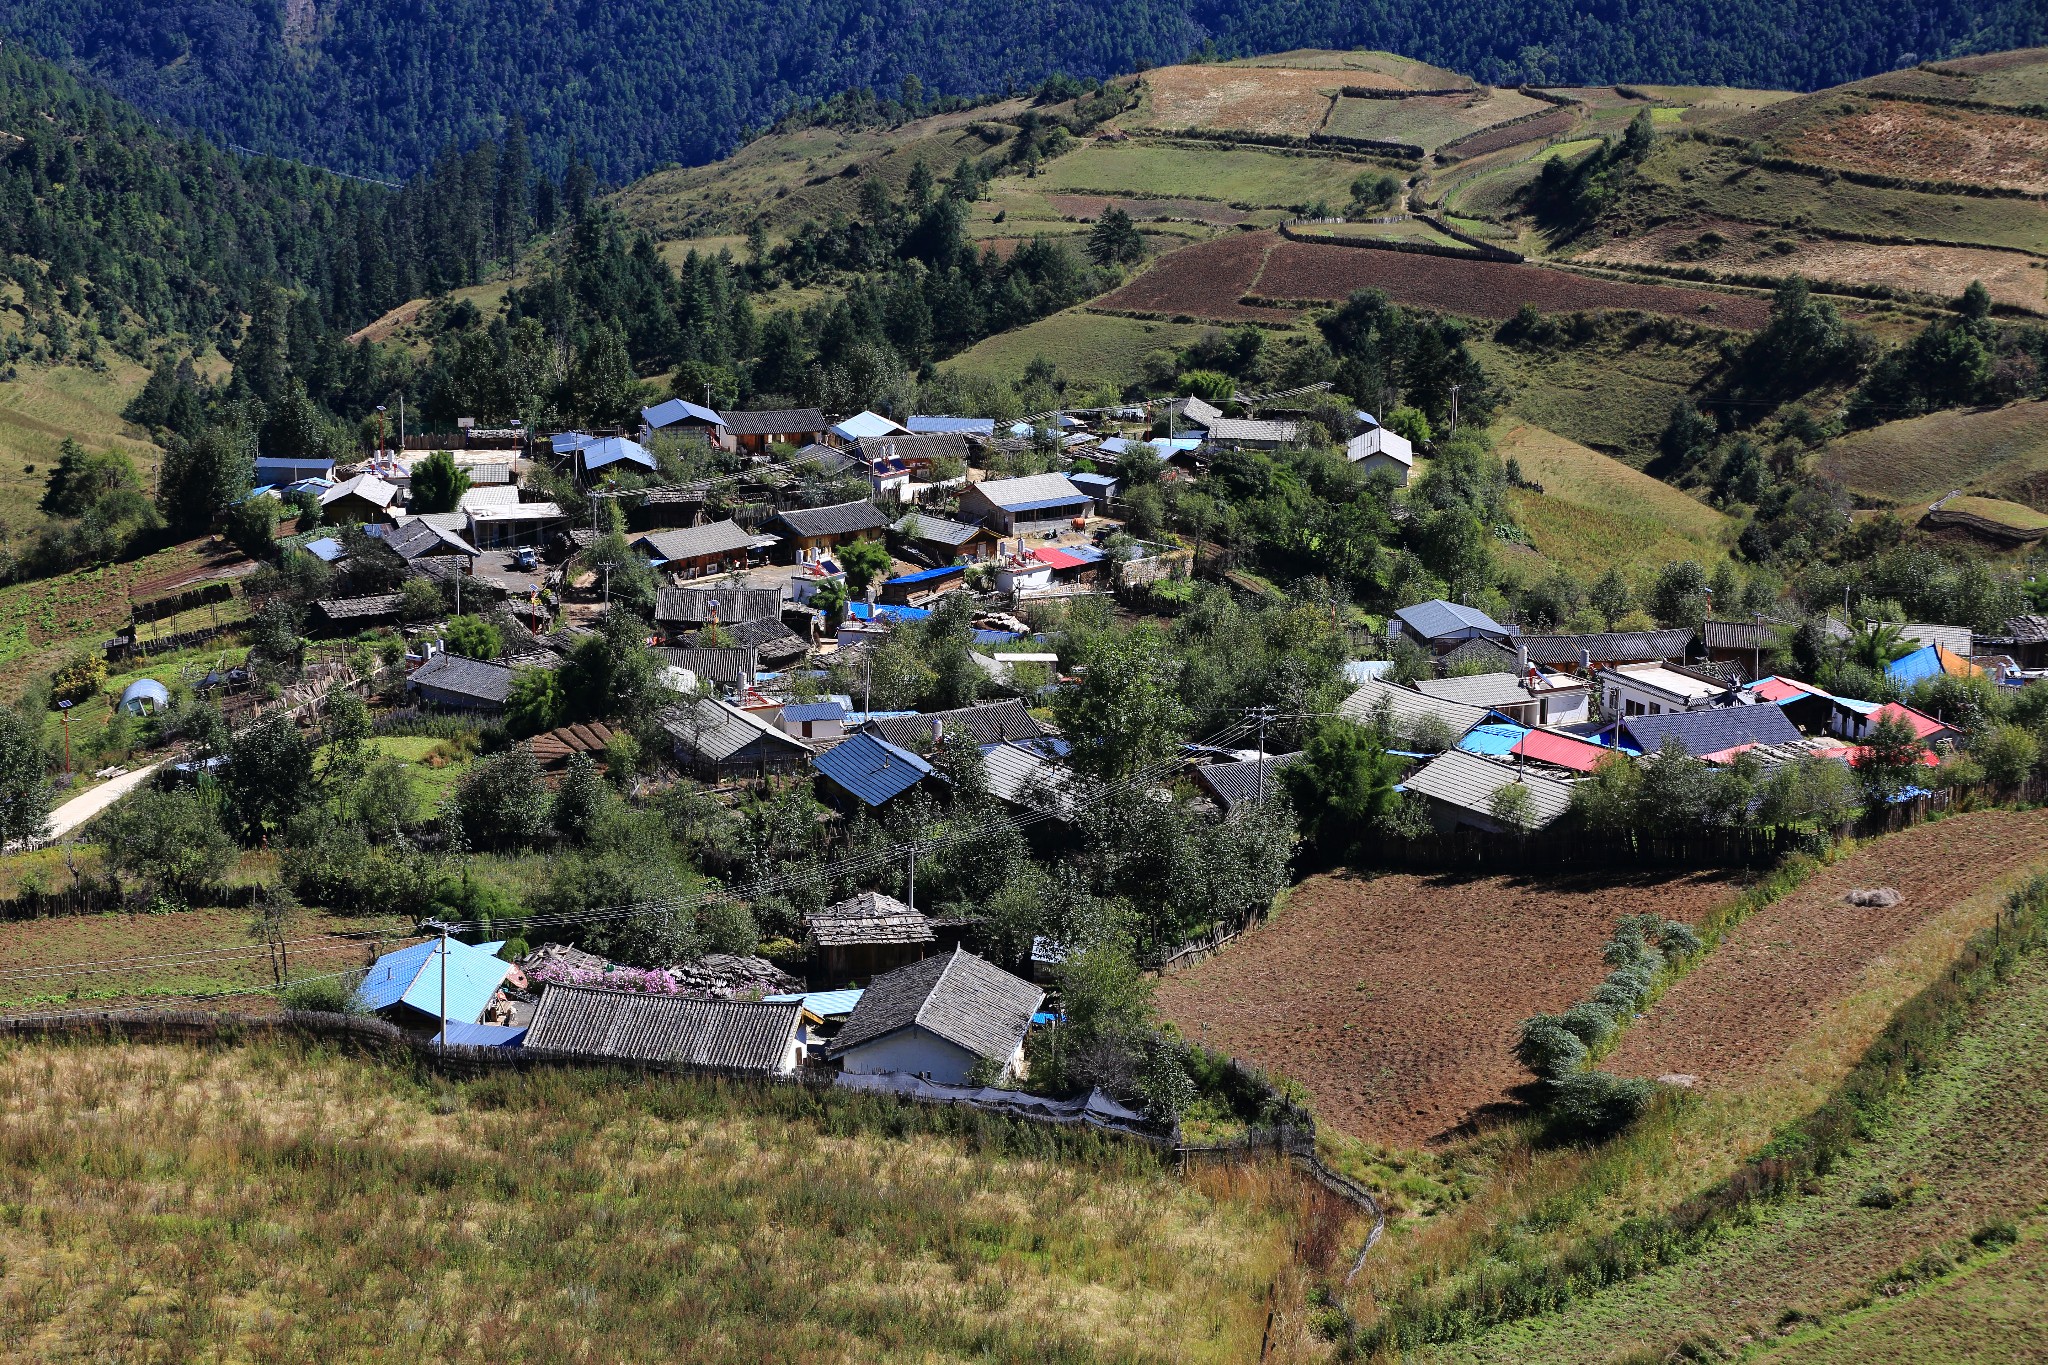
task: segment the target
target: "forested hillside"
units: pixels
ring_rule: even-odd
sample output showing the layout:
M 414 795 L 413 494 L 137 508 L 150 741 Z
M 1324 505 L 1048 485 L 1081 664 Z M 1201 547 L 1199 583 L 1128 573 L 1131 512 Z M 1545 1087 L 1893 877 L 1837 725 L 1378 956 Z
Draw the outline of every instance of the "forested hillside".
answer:
M 1280 0 L 1091 0 L 1065 5 L 987 0 L 940 6 L 819 0 L 777 3 L 614 4 L 567 9 L 544 0 L 455 0 L 432 7 L 343 0 L 322 5 L 186 0 L 141 7 L 111 0 L 3 0 L 0 21 L 10 33 L 100 78 L 145 109 L 229 142 L 357 173 L 405 178 L 450 144 L 466 147 L 501 134 L 514 112 L 526 115 L 542 164 L 561 171 L 576 148 L 613 184 L 668 162 L 708 162 L 795 105 L 863 85 L 895 95 L 915 77 L 914 98 L 999 92 L 1058 72 L 1101 77 L 1204 53 L 1229 56 L 1304 46 L 1386 48 L 1499 83 L 1642 81 L 1812 88 L 1884 71 L 1901 62 L 2048 41 L 2048 13 L 2031 0 L 1943 0 L 1908 8 L 1871 0 L 1646 0 L 1638 5 L 1478 0 L 1284 3 Z

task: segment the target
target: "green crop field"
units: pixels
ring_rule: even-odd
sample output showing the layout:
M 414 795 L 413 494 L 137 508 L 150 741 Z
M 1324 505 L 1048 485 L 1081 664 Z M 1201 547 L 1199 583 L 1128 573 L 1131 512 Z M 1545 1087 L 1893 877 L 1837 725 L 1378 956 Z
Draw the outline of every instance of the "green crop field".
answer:
M 1631 204 L 1626 214 L 1687 210 L 1741 220 L 1921 240 L 2004 247 L 2048 255 L 2048 217 L 2035 202 L 2019 199 L 1930 194 L 1862 185 L 1841 178 L 1830 184 L 1817 177 L 1744 165 L 1732 150 L 1697 142 L 1662 144 L 1643 165 L 1644 184 L 1655 188 L 1654 204 Z
M 1541 555 L 1581 576 L 1596 577 L 1610 566 L 1653 568 L 1669 560 L 1690 558 L 1710 563 L 1725 556 L 1736 527 L 1731 519 L 1682 492 L 1627 465 L 1533 425 L 1513 421 L 1496 430 L 1497 455 L 1518 460 L 1524 477 L 1543 485 L 1543 494 L 1523 490 L 1514 494 L 1517 518 Z
M 947 363 L 947 367 L 1007 380 L 1019 378 L 1033 359 L 1042 356 L 1074 381 L 1091 386 L 1100 382 L 1117 388 L 1138 379 L 1143 356 L 1156 349 L 1185 347 L 1213 328 L 1200 324 L 1160 322 L 1093 313 L 1075 308 L 989 338 Z
M 1308 236 L 1350 240 L 1424 243 L 1463 250 L 1464 244 L 1419 220 L 1407 220 L 1390 223 L 1367 222 L 1311 225 L 1303 230 Z
M 1675 403 L 1690 398 L 1695 387 L 1718 362 L 1714 336 L 1706 332 L 1665 340 L 1630 329 L 1611 331 L 1566 349 L 1522 350 L 1476 334 L 1468 343 L 1490 373 L 1509 390 L 1514 415 L 1634 465 L 1646 465 L 1656 454 L 1656 443 Z
M 2048 402 L 2032 401 L 1989 410 L 1942 412 L 1885 424 L 1838 439 L 1823 450 L 1819 462 L 1820 470 L 1864 498 L 1902 506 L 1930 503 L 1957 488 L 2048 506 L 2048 407 Z
M 1733 1351 L 1748 1341 L 1747 1359 L 1807 1362 L 2005 1361 L 2031 1358 L 2032 1327 L 2048 1312 L 2048 1266 L 2044 1266 L 2040 1196 L 2048 1186 L 2048 1150 L 2037 1139 L 2048 1118 L 2048 960 L 2037 955 L 2020 969 L 1942 1065 L 1920 1077 L 1889 1127 L 1797 1197 L 1762 1207 L 1754 1223 L 1731 1231 L 1700 1255 L 1581 1300 L 1561 1313 L 1496 1331 L 1462 1349 L 1445 1349 L 1433 1358 L 1470 1361 L 1609 1362 L 1632 1347 L 1663 1351 L 1689 1336 L 1699 1350 Z M 2024 1236 L 2010 1248 L 1987 1232 L 2003 1223 Z
M 1339 157 L 1289 154 L 1243 147 L 1196 147 L 1145 141 L 1092 143 L 1047 163 L 1036 180 L 1044 192 L 1086 192 L 1208 199 L 1256 207 L 1286 207 L 1323 201 L 1337 206 L 1349 200 L 1351 182 L 1371 163 Z
M 1 1173 L 17 1216 L 1 1228 L 10 1355 L 52 1360 L 80 1341 L 141 1358 L 491 1359 L 1175 1362 L 1315 1359 L 1295 1246 L 1334 1233 L 1308 1185 L 1282 1168 L 1220 1169 L 1187 1179 L 1135 1145 L 1050 1135 L 847 1094 L 596 1071 L 544 1071 L 453 1083 L 304 1044 L 213 1047 L 11 1046 L 0 1052 Z

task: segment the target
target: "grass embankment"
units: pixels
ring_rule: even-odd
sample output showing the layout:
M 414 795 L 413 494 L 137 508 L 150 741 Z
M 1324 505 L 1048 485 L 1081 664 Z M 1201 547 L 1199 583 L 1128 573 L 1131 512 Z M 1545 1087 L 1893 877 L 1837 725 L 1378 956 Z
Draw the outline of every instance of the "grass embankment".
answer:
M 1799 886 L 1765 884 L 1703 926 L 1705 937 L 1729 940 L 1697 961 L 1647 1017 L 1712 1014 L 1719 991 L 1747 991 L 1774 1026 L 1739 1058 L 1706 1075 L 1703 1089 L 1666 1095 L 1628 1133 L 1599 1147 L 1543 1149 L 1522 1129 L 1502 1130 L 1434 1158 L 1444 1165 L 1478 1169 L 1480 1193 L 1446 1217 L 1397 1228 L 1361 1281 L 1360 1316 L 1394 1341 L 1440 1344 L 1447 1357 L 1609 1360 L 1618 1348 L 1614 1321 L 1568 1348 L 1532 1347 L 1528 1339 L 1662 1266 L 1683 1266 L 1758 1208 L 1747 1196 L 1777 1193 L 1815 1173 L 1814 1152 L 1847 1161 L 1869 1128 L 1842 1124 L 1842 1095 L 1857 1096 L 1852 1114 L 1867 1115 L 1892 1092 L 1864 1084 L 1875 1057 L 1886 1086 L 1898 1082 L 1930 1045 L 1919 1001 L 1950 1001 L 1956 979 L 1977 980 L 1984 960 L 1970 937 L 1995 921 L 2007 891 L 2039 852 L 2037 820 L 1995 810 L 1946 821 L 1861 847 Z M 1923 910 L 1842 946 L 1855 964 L 1828 991 L 1802 993 L 1795 983 L 1812 975 L 1799 952 L 1799 924 L 1842 916 L 1831 911 L 1845 888 L 1894 879 Z M 1625 1033 L 1609 1068 L 1645 1075 L 1630 1060 L 1645 1023 Z M 1926 845 L 1961 848 L 1957 863 L 1926 863 Z M 1682 1291 L 1670 1322 L 1691 1326 Z M 1751 1155 L 1768 1149 L 1781 1162 L 1758 1168 Z M 1746 1301 L 1737 1278 L 1733 1307 Z
M 8 1271 L 0 1311 L 17 1352 L 43 1361 L 113 1353 L 164 1359 L 539 1360 L 1241 1361 L 1258 1357 L 1271 1310 L 1280 1310 L 1267 1360 L 1318 1359 L 1306 1336 L 1296 1246 L 1325 1266 L 1342 1250 L 1328 1205 L 1280 1168 L 1217 1171 L 1183 1182 L 1133 1146 L 831 1093 L 756 1091 L 700 1080 L 564 1071 L 449 1085 L 408 1070 L 281 1044 L 229 1049 L 23 1046 L 0 1051 L 0 1240 Z
M 1211 199 L 1252 207 L 1285 207 L 1322 201 L 1335 205 L 1349 201 L 1351 181 L 1370 163 L 1340 156 L 1304 155 L 1227 146 L 1212 147 L 1133 141 L 1121 143 L 1092 143 L 1046 163 L 1038 178 L 1044 191 Z
M 1475 355 L 1510 393 L 1509 412 L 1520 418 L 1640 468 L 1656 458 L 1658 440 L 1676 403 L 1691 399 L 1703 378 L 1718 364 L 1718 332 L 1613 318 L 1601 324 L 1598 334 L 1536 351 L 1503 344 L 1478 331 L 1468 341 Z
M 1495 430 L 1498 456 L 1518 460 L 1524 477 L 1544 486 L 1541 494 L 1525 489 L 1514 494 L 1517 520 L 1541 555 L 1583 577 L 1596 577 L 1609 566 L 1651 568 L 1673 559 L 1695 559 L 1709 564 L 1725 556 L 1737 523 L 1675 488 L 1607 456 L 1536 426 L 1513 422 Z
M 1205 325 L 1139 319 L 1094 313 L 1076 307 L 986 339 L 947 363 L 948 367 L 1005 380 L 1020 378 L 1033 359 L 1043 357 L 1076 382 L 1120 387 L 1140 379 L 1143 358 L 1153 350 L 1185 348 L 1213 328 Z
M 1849 435 L 1826 446 L 1819 459 L 1819 470 L 1865 499 L 1903 506 L 1924 506 L 1958 488 L 2026 502 L 2040 502 L 2048 492 L 2048 402 L 2028 401 L 1993 409 L 1949 411 L 1888 423 Z
M 0 383 L 0 525 L 15 538 L 31 533 L 46 520 L 37 507 L 64 439 L 71 437 L 90 450 L 115 449 L 129 456 L 147 488 L 158 453 L 144 432 L 119 416 L 148 378 L 148 369 L 108 352 L 102 353 L 108 364 L 103 372 L 72 366 L 46 367 L 20 362 L 15 380 Z

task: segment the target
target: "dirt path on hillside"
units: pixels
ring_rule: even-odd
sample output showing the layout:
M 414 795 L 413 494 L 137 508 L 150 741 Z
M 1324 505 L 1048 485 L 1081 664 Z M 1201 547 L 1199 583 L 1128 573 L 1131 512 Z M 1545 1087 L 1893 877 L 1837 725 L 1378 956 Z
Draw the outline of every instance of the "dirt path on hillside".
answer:
M 1818 875 L 1793 894 L 1756 912 L 1631 1028 L 1604 1066 L 1623 1075 L 1689 1074 L 1709 1084 L 1750 1079 L 1783 1056 L 1790 1041 L 1806 1035 L 1829 1004 L 1849 993 L 1867 968 L 1901 944 L 1935 914 L 2036 863 L 2048 862 L 2048 810 L 1976 812 L 1882 838 Z M 1851 888 L 1892 886 L 1903 895 L 1899 905 L 1887 908 L 1857 907 L 1842 899 Z
M 1591 989 L 1605 972 L 1600 952 L 1619 915 L 1652 910 L 1690 923 L 1734 891 L 1716 876 L 1609 878 L 1460 877 L 1337 874 L 1312 877 L 1294 892 L 1277 918 L 1191 970 L 1168 977 L 1158 987 L 1159 1006 L 1188 1036 L 1307 1085 L 1319 1118 L 1348 1133 L 1391 1145 L 1415 1145 L 1445 1134 L 1499 1103 L 1528 1078 L 1508 1054 L 1518 1023 L 1535 1012 L 1559 1010 Z

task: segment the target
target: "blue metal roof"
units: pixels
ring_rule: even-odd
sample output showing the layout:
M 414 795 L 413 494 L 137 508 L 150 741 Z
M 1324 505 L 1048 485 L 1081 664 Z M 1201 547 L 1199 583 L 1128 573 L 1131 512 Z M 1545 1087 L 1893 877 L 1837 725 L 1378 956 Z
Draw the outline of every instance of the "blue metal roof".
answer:
M 1016 632 L 982 629 L 975 629 L 972 633 L 972 643 L 984 645 L 1008 644 L 1028 637 Z
M 572 431 L 554 434 L 551 438 L 551 444 L 554 455 L 565 455 L 581 449 L 593 443 L 596 438 L 584 433 Z
M 1443 600 L 1437 599 L 1397 609 L 1395 615 L 1424 639 L 1437 639 L 1474 631 L 1503 638 L 1512 636 L 1515 632 L 1501 625 L 1479 610 Z
M 356 994 L 367 1010 L 378 1011 L 402 1004 L 434 1019 L 441 1019 L 440 999 L 441 977 L 439 939 L 429 939 L 381 957 L 371 966 Z M 450 940 L 447 964 L 448 1009 L 446 1018 L 457 1021 L 475 1022 L 512 967 L 484 948 Z
M 1105 488 L 1113 487 L 1117 482 L 1117 476 L 1110 474 L 1081 472 L 1068 474 L 1069 481 L 1079 486 L 1097 486 Z
M 782 707 L 781 716 L 784 721 L 808 722 L 827 721 L 844 721 L 848 709 L 836 700 L 823 702 L 795 703 Z
M 1657 752 L 1668 737 L 1676 737 L 1688 753 L 1695 757 L 1746 744 L 1776 744 L 1798 742 L 1800 735 L 1780 707 L 1773 705 L 1748 705 L 1704 711 L 1630 716 L 1620 722 L 1621 728 L 1644 754 Z
M 1007 503 L 999 504 L 1005 511 L 1016 513 L 1044 510 L 1059 507 L 1075 507 L 1091 503 L 1093 499 L 1077 490 L 1077 495 L 1035 500 L 1017 503 Z
M 340 541 L 333 537 L 324 537 L 307 543 L 303 548 L 308 553 L 324 562 L 333 563 L 342 558 L 345 552 Z
M 656 461 L 638 442 L 622 437 L 608 437 L 591 443 L 581 448 L 580 452 L 586 469 L 594 470 L 619 462 L 632 462 L 651 470 L 656 468 Z
M 860 732 L 812 760 L 815 769 L 871 807 L 883 805 L 935 773 L 933 766 L 915 754 L 870 734 Z
M 992 418 L 961 417 L 930 415 L 912 415 L 907 420 L 906 425 L 913 434 L 953 434 L 993 436 L 994 422 Z
M 882 604 L 877 604 L 871 610 L 867 603 L 853 603 L 849 610 L 851 617 L 860 620 L 868 620 L 876 618 L 905 621 L 926 619 L 932 614 L 928 609 Z
M 846 418 L 829 429 L 846 439 L 887 436 L 902 430 L 896 423 L 871 411 L 865 411 Z
M 1527 727 L 1509 723 L 1486 723 L 1476 727 L 1457 742 L 1457 747 L 1470 753 L 1500 757 L 1507 756 L 1529 732 Z
M 859 988 L 819 991 L 763 996 L 763 1003 L 798 1003 L 805 1009 L 821 1018 L 830 1018 L 850 1014 L 865 992 Z
M 947 565 L 898 576 L 886 581 L 891 584 L 906 584 L 927 581 L 942 577 L 964 574 L 964 566 Z
M 1071 557 L 1084 563 L 1093 563 L 1101 561 L 1107 557 L 1106 551 L 1093 545 L 1059 546 L 1062 551 Z
M 527 1031 L 526 1026 L 498 1025 L 461 1022 L 451 1022 L 447 1029 L 447 1042 L 452 1046 L 513 1047 L 520 1045 Z
M 1902 686 L 1909 687 L 1922 681 L 1942 676 L 1945 671 L 1939 650 L 1936 646 L 1928 645 L 1903 656 L 1889 664 L 1885 671 L 1888 677 Z
M 641 410 L 642 419 L 652 428 L 659 429 L 686 419 L 694 419 L 722 427 L 726 424 L 721 415 L 710 409 L 679 398 L 672 398 L 659 404 Z

